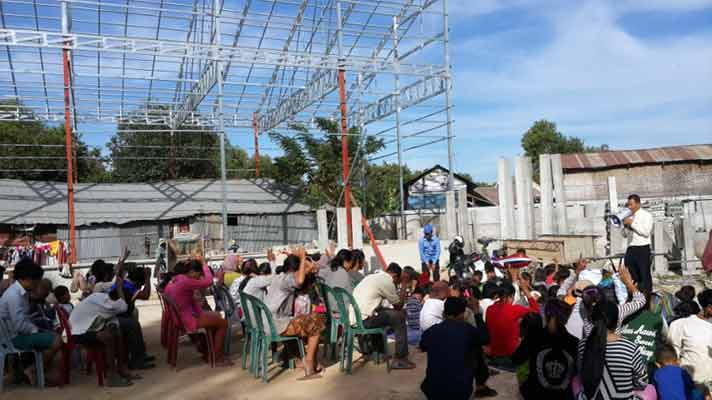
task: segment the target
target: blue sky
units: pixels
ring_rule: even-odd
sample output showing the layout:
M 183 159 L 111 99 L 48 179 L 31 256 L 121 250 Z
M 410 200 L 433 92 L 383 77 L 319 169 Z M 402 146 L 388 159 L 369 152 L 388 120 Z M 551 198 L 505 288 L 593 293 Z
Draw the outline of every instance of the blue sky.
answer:
M 525 0 L 496 1 L 450 0 L 452 48 L 451 53 L 455 79 L 455 96 L 456 168 L 482 180 L 494 181 L 496 177 L 496 158 L 511 157 L 521 153 L 520 140 L 522 134 L 537 119 L 545 118 L 556 122 L 562 133 L 581 137 L 589 144 L 609 144 L 614 150 L 712 142 L 712 1 L 699 0 L 595 1 L 547 1 Z

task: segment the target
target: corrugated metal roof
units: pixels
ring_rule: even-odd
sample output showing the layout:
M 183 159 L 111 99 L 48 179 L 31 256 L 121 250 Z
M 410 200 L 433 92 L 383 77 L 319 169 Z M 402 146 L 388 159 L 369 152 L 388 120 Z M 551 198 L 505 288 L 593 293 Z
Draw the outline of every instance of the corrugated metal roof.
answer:
M 712 144 L 667 147 L 633 150 L 614 151 L 590 153 L 562 154 L 562 167 L 567 172 L 573 172 L 579 170 L 586 170 L 607 169 L 625 166 L 629 166 L 650 164 L 673 163 L 689 161 L 712 161 Z
M 219 180 L 197 180 L 136 184 L 79 184 L 75 186 L 75 218 L 77 226 L 95 223 L 112 223 L 121 224 L 133 221 L 156 220 L 167 220 L 201 214 L 220 214 L 222 209 L 221 185 Z M 9 180 L 0 180 L 0 224 L 67 224 L 66 184 L 57 182 Z M 294 202 L 293 197 L 269 180 L 229 180 L 227 184 L 227 209 L 229 214 L 277 214 L 310 211 L 308 206 Z

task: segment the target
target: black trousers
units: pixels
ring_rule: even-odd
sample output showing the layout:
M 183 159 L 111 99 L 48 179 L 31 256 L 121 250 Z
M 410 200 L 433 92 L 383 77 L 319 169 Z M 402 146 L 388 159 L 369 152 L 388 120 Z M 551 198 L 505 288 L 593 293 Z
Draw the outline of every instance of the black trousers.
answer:
M 393 330 L 396 339 L 395 354 L 397 358 L 405 358 L 408 354 L 408 346 L 406 320 L 405 312 L 402 310 L 386 309 L 382 308 L 376 310 L 372 316 L 364 320 L 363 324 L 365 328 L 381 328 L 388 327 Z
M 120 316 L 117 317 L 122 335 L 125 341 L 129 357 L 129 362 L 133 364 L 143 364 L 146 354 L 146 349 L 141 326 L 138 320 L 132 316 Z
M 626 251 L 624 262 L 626 266 L 629 270 L 633 279 L 637 284 L 639 289 L 643 292 L 650 293 L 652 289 L 651 262 L 651 250 L 649 245 L 643 246 L 629 246 Z
M 433 283 L 434 282 L 436 282 L 440 280 L 440 272 L 439 261 L 434 262 L 434 270 L 432 274 Z M 421 272 L 426 272 L 430 275 L 430 271 L 428 267 L 428 263 L 421 263 Z

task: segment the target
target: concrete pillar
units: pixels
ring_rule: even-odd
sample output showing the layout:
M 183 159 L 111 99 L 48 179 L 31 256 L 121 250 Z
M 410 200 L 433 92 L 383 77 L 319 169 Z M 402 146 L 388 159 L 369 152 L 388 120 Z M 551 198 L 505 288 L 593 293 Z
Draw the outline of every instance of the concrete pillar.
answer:
M 701 264 L 695 253 L 695 232 L 694 215 L 696 211 L 696 206 L 695 202 L 690 201 L 683 203 L 684 211 L 682 222 L 684 241 L 683 261 L 682 265 L 683 269 L 683 273 L 691 274 L 696 272 L 697 269 Z
M 340 207 L 336 209 L 337 221 L 337 243 L 338 249 L 348 248 L 347 228 L 346 219 L 346 208 Z
M 471 230 L 469 222 L 469 215 L 467 205 L 467 193 L 466 189 L 459 189 L 457 195 L 458 199 L 457 204 L 457 216 L 458 234 L 462 236 L 465 243 L 465 250 L 467 250 L 471 244 L 472 240 L 471 236 Z
M 353 222 L 352 226 L 353 232 L 352 236 L 353 240 L 353 249 L 363 249 L 363 228 L 361 223 L 362 215 L 360 207 L 352 207 L 352 218 Z
M 654 223 L 653 240 L 653 251 L 656 253 L 660 253 L 660 255 L 655 255 L 654 260 L 654 272 L 657 274 L 667 274 L 669 271 L 669 265 L 667 260 L 663 253 L 667 253 L 669 249 L 665 239 L 665 234 L 663 221 L 657 221 Z
M 533 181 L 533 169 L 531 157 L 523 157 L 524 169 L 524 185 L 525 183 L 524 192 L 525 207 L 526 237 L 528 239 L 534 239 L 536 234 L 536 227 L 534 213 L 534 204 Z
M 451 190 L 446 192 L 446 216 L 445 239 L 451 239 L 458 234 L 457 229 L 457 218 L 455 196 L 455 192 Z
M 327 211 L 324 209 L 320 209 L 316 211 L 317 224 L 318 234 L 318 245 L 320 249 L 324 249 L 328 247 L 329 244 L 328 229 Z
M 619 208 L 618 203 L 618 198 L 617 191 L 616 180 L 615 176 L 610 176 L 607 178 L 608 188 L 608 200 L 611 214 L 616 214 Z
M 527 228 L 528 215 L 526 188 L 526 174 L 525 157 L 516 157 L 514 167 L 515 175 L 515 179 L 516 211 L 515 230 L 517 239 L 527 239 Z
M 499 205 L 500 229 L 500 239 L 512 239 L 514 236 L 514 200 L 513 189 L 510 165 L 508 160 L 501 157 L 498 161 L 498 172 L 497 176 Z
M 561 154 L 552 154 L 551 158 L 552 178 L 554 186 L 554 193 L 556 209 L 557 233 L 560 234 L 566 234 L 569 232 L 566 206 L 566 197 L 564 187 L 564 179 L 561 161 Z
M 550 235 L 555 233 L 554 229 L 553 206 L 553 189 L 551 163 L 551 156 L 548 154 L 542 154 L 539 159 L 540 175 L 540 187 L 541 191 L 540 206 L 542 222 L 542 226 L 541 233 L 545 235 Z
M 610 240 L 609 245 L 611 254 L 616 254 L 625 253 L 627 246 L 627 240 L 623 236 L 623 229 L 618 227 L 610 226 Z M 612 176 L 607 177 L 608 191 L 608 200 L 610 213 L 614 214 L 619 211 L 616 178 Z

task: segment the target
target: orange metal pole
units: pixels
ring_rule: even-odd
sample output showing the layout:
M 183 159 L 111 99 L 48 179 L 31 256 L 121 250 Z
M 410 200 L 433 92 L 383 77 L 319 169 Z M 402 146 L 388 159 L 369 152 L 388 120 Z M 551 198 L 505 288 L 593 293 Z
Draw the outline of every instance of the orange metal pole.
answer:
M 257 113 L 255 112 L 253 115 L 253 121 L 252 126 L 253 124 L 254 137 L 255 155 L 255 159 L 256 177 L 259 178 L 260 176 L 260 163 L 259 142 L 258 137 L 259 133 L 257 120 L 258 121 Z
M 342 173 L 344 184 L 344 206 L 346 210 L 347 236 L 348 247 L 353 248 L 352 212 L 351 207 L 351 187 L 349 179 L 349 163 L 348 140 L 347 111 L 345 81 L 345 69 L 339 69 L 338 74 L 338 79 L 341 117 L 342 145 Z
M 65 122 L 65 141 L 67 164 L 67 185 L 68 207 L 68 217 L 70 250 L 70 256 L 69 261 L 70 265 L 75 264 L 77 259 L 76 248 L 75 216 L 74 203 L 74 174 L 72 124 L 71 126 L 70 93 L 70 80 L 69 53 L 69 49 L 63 49 L 64 90 Z

